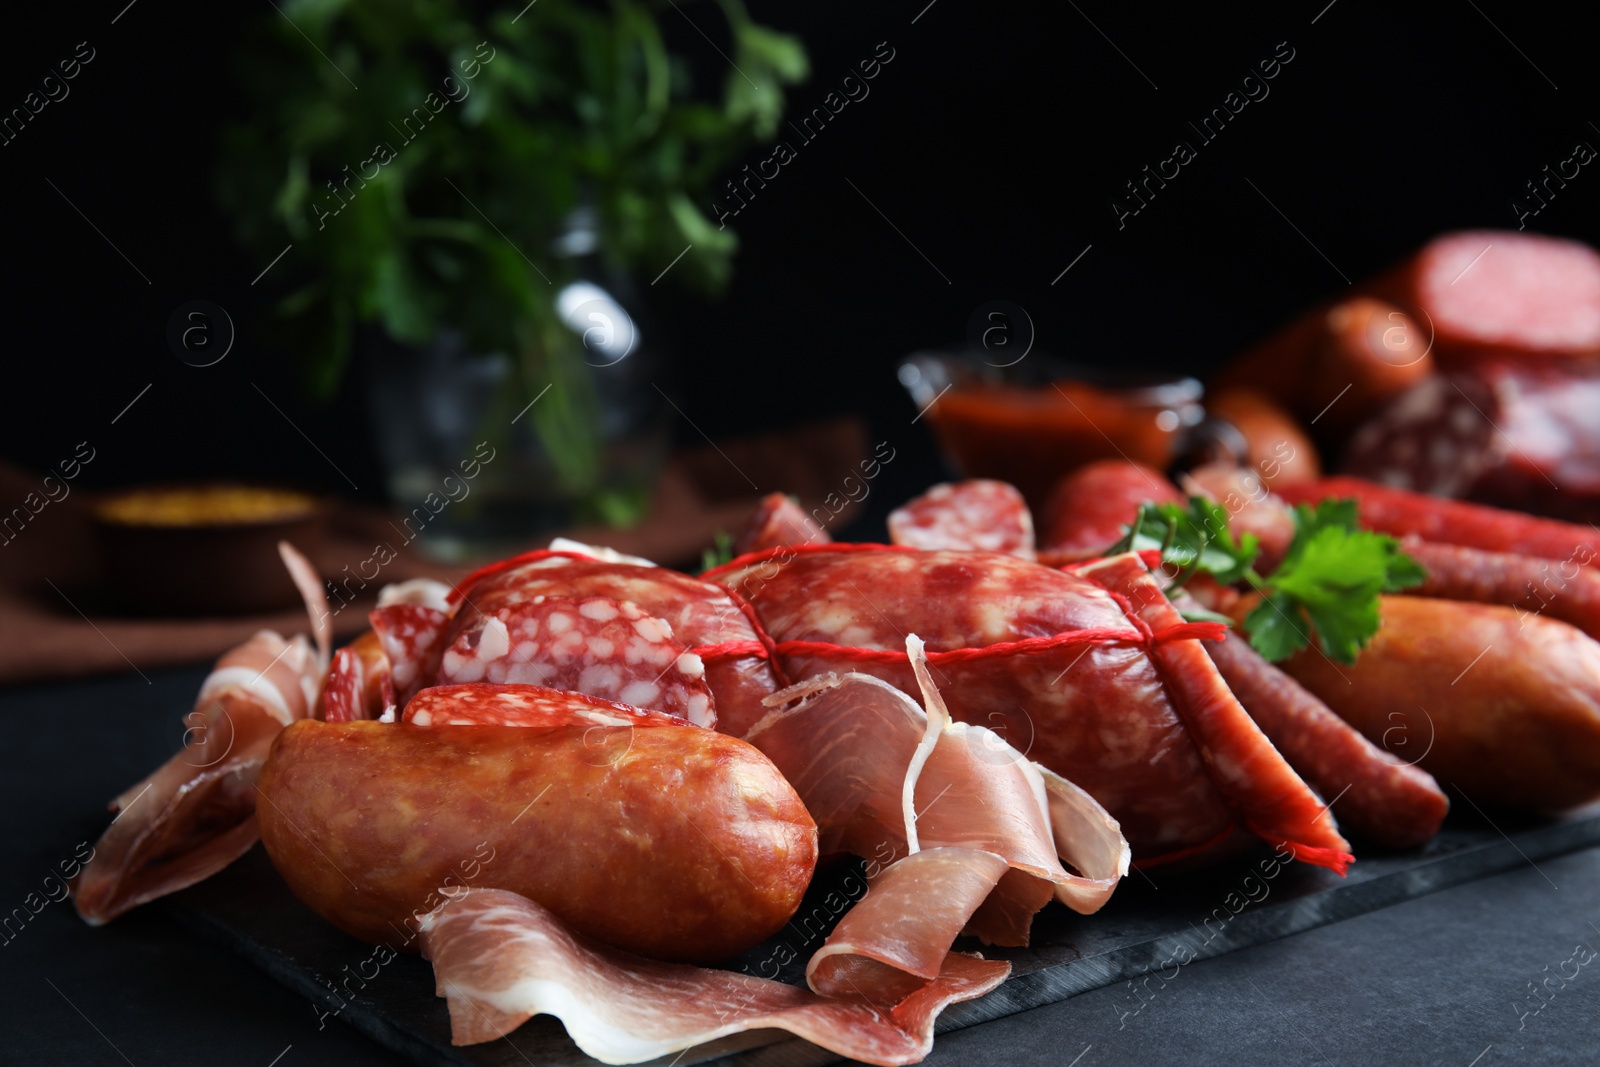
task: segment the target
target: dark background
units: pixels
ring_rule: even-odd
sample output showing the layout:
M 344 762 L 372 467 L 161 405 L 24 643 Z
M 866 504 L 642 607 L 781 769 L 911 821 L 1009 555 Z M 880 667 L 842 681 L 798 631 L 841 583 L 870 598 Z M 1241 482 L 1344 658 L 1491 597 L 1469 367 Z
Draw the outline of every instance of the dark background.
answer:
M 660 286 L 648 294 L 679 355 L 678 403 L 701 430 L 718 439 L 853 411 L 914 444 L 926 437 L 893 377 L 897 359 L 918 348 L 959 343 L 977 306 L 1000 297 L 1026 308 L 1038 331 L 1037 348 L 1105 364 L 1203 372 L 1312 302 L 1366 276 L 1443 229 L 1516 226 L 1511 200 L 1581 139 L 1600 146 L 1591 42 L 1562 8 L 1465 1 L 1393 8 L 1364 0 L 1165 11 L 1145 5 L 1033 5 L 914 0 L 887 5 L 751 3 L 756 19 L 801 35 L 811 54 L 813 78 L 791 92 L 791 110 L 807 111 L 884 40 L 896 51 L 864 100 L 850 105 L 731 223 L 744 243 L 727 297 L 709 304 Z M 8 11 L 0 105 L 7 112 L 82 40 L 98 55 L 0 156 L 0 233 L 9 263 L 0 297 L 7 402 L 0 423 L 0 456 L 41 469 L 89 438 L 99 455 L 83 476 L 89 486 L 225 475 L 268 477 L 346 493 L 349 487 L 251 386 L 257 382 L 370 497 L 382 493 L 357 379 L 325 407 L 302 401 L 279 353 L 259 339 L 267 286 L 249 285 L 265 265 L 240 253 L 212 199 L 211 166 L 223 122 L 245 116 L 230 62 L 245 23 L 277 16 L 266 1 L 230 5 L 166 0 L 103 0 Z M 222 304 L 239 327 L 235 350 L 218 366 L 197 370 L 174 359 L 163 338 L 168 314 L 194 297 Z M 1218 104 L 1283 41 L 1295 57 L 1215 141 L 1204 145 L 1185 126 Z M 1200 156 L 1120 231 L 1110 204 L 1125 182 L 1167 156 L 1182 137 Z M 1600 222 L 1588 167 L 1529 226 L 1594 241 Z M 726 72 L 710 46 L 668 10 L 669 43 L 704 62 L 707 78 Z M 715 32 L 720 16 L 691 3 L 684 11 Z M 154 388 L 114 427 L 109 422 L 149 382 Z M 137 266 L 119 256 L 62 194 Z

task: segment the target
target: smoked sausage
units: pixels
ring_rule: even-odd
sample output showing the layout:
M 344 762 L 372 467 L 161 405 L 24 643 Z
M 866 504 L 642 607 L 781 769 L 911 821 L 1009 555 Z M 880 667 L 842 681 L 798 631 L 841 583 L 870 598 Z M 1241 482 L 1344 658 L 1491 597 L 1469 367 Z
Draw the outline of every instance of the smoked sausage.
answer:
M 1403 755 L 1427 747 L 1419 763 L 1445 786 L 1456 788 L 1480 804 L 1543 810 L 1563 810 L 1600 797 L 1600 644 L 1567 623 L 1498 606 L 1404 596 L 1384 596 L 1381 605 L 1382 626 L 1353 667 L 1335 665 L 1311 648 L 1284 661 L 1287 672 L 1376 744 L 1392 746 L 1404 737 Z
M 333 924 L 365 940 L 414 950 L 414 933 L 428 912 L 465 887 L 510 889 L 546 906 L 574 930 L 627 950 L 661 960 L 710 962 L 736 954 L 775 933 L 792 916 L 814 871 L 817 829 L 801 801 L 773 764 L 750 744 L 714 731 L 646 716 L 634 725 L 607 727 L 576 717 L 570 726 L 528 728 L 498 725 L 421 727 L 402 723 L 304 721 L 280 734 L 259 780 L 261 841 L 296 896 Z

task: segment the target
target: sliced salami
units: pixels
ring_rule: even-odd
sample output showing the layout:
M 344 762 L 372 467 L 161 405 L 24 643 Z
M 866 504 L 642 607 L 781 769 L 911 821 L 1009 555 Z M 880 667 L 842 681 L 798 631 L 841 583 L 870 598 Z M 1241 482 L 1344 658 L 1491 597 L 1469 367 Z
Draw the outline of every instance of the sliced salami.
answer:
M 791 545 L 831 543 L 832 539 L 826 532 L 793 498 L 781 493 L 772 493 L 762 499 L 743 532 L 733 544 L 734 555 Z
M 538 686 L 473 683 L 435 686 L 423 690 L 407 705 L 401 721 L 421 728 L 454 725 L 499 725 L 525 727 L 601 726 L 606 727 L 688 725 L 683 719 L 583 694 Z
M 473 614 L 452 631 L 452 640 L 442 656 L 436 676 L 439 685 L 480 682 L 531 685 L 571 691 L 679 716 L 703 727 L 715 724 L 713 700 L 702 660 L 675 637 L 668 621 L 647 615 L 634 603 L 604 596 L 538 596 Z
M 418 690 L 434 682 L 444 645 L 444 636 L 450 617 L 437 609 L 414 604 L 398 603 L 376 609 L 369 614 L 369 620 L 390 665 L 390 673 L 396 701 L 401 708 Z
M 1035 559 L 1035 537 L 1032 516 L 1020 492 L 1009 483 L 984 478 L 937 485 L 890 514 L 887 522 L 892 544 L 930 550 L 966 550 L 998 552 L 1029 560 Z
M 335 653 L 321 693 L 320 703 L 316 717 L 332 722 L 378 719 L 394 706 L 394 694 L 388 659 L 375 632 L 369 631 Z
M 1589 521 L 1600 519 L 1600 426 L 1593 414 L 1600 406 L 1600 368 L 1577 364 L 1484 362 L 1462 371 L 1423 380 L 1366 424 L 1351 441 L 1343 471 L 1393 487 Z

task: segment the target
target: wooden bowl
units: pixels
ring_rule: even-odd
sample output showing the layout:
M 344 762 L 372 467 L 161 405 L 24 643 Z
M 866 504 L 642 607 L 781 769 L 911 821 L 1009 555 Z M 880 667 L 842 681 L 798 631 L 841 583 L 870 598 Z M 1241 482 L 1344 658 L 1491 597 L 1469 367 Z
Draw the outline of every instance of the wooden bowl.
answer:
M 92 508 L 93 521 L 103 548 L 108 586 L 121 607 L 137 612 L 170 615 L 223 615 L 265 613 L 294 607 L 302 602 L 278 555 L 277 543 L 284 539 L 309 556 L 320 546 L 329 509 L 326 501 L 298 491 L 239 485 L 148 486 L 105 495 Z

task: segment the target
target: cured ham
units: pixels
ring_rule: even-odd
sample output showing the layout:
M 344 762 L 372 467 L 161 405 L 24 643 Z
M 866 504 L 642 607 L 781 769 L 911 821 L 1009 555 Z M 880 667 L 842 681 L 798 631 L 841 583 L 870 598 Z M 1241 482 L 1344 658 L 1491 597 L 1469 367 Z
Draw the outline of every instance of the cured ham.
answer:
M 956 719 L 991 728 L 1014 746 L 1085 789 L 1116 818 L 1141 863 L 1193 855 L 1228 842 L 1241 827 L 1290 846 L 1305 860 L 1342 870 L 1351 857 L 1320 803 L 1228 696 L 1213 666 L 1193 638 L 1220 634 L 1212 624 L 1152 624 L 1128 602 L 1120 573 L 1108 589 L 1089 575 L 1069 574 L 999 555 L 851 546 L 800 549 L 781 567 L 764 554 L 745 557 L 707 575 L 739 592 L 760 616 L 784 671 L 796 679 L 856 669 L 910 692 L 917 687 L 907 655 L 893 650 L 913 631 L 927 640 L 932 673 Z M 1232 758 L 1244 759 L 1258 782 L 1243 781 Z
M 939 484 L 891 513 L 887 521 L 891 542 L 905 547 L 1000 552 L 1030 560 L 1035 558 L 1035 536 L 1031 514 L 1020 492 L 1007 482 L 977 479 L 962 482 Z
M 733 972 L 662 963 L 610 949 L 567 930 L 546 908 L 510 892 L 472 889 L 425 917 L 421 923 L 423 952 L 434 964 L 438 994 L 448 1000 L 455 1045 L 479 1044 L 503 1036 L 537 1013 L 557 1015 L 580 1050 L 603 1062 L 617 1064 L 647 1061 L 725 1036 L 758 1029 L 783 1029 L 845 1057 L 877 1065 L 918 1063 L 931 1051 L 934 1021 L 947 1004 L 978 997 L 999 985 L 1011 970 L 1008 963 L 949 953 L 939 975 L 896 1002 L 885 1004 L 822 997 L 806 989 Z
M 195 708 L 186 717 L 185 746 L 152 775 L 126 790 L 109 805 L 115 816 L 73 886 L 74 903 L 81 917 L 98 926 L 141 904 L 202 881 L 243 855 L 257 840 L 254 785 L 273 741 L 285 725 L 304 718 L 315 704 L 326 668 L 327 606 L 309 563 L 285 543 L 279 550 L 301 590 L 307 594 L 310 617 L 322 648 L 316 652 L 303 636 L 289 640 L 265 630 L 224 655 L 203 684 Z

